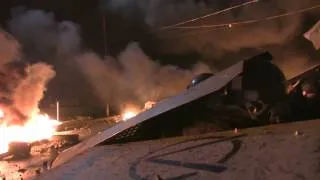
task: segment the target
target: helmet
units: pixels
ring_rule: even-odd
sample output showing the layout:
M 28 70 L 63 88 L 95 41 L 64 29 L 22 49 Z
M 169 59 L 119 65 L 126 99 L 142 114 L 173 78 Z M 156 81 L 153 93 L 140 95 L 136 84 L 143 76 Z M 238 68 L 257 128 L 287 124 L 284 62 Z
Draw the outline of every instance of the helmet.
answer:
M 213 76 L 215 74 L 211 73 L 202 73 L 198 75 L 193 78 L 191 82 L 187 87 L 187 89 L 188 89 L 195 86 L 201 82 Z

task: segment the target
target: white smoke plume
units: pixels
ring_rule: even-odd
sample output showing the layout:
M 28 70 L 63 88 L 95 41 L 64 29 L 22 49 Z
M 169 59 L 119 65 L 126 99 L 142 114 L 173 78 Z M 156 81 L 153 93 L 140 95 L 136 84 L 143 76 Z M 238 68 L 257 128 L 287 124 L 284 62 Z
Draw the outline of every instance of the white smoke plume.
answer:
M 7 33 L 1 30 L 0 35 L 0 42 L 1 46 L 0 55 L 0 77 L 0 106 L 6 115 L 4 121 L 5 123 L 10 124 L 12 123 L 17 124 L 23 123 L 29 118 L 38 110 L 38 105 L 39 101 L 43 98 L 43 94 L 48 81 L 54 77 L 55 73 L 52 66 L 43 63 L 29 64 L 23 60 L 22 55 L 19 48 L 19 43 L 12 37 Z
M 47 64 L 43 63 L 39 63 L 28 66 L 25 67 L 26 75 L 21 81 L 16 88 L 13 95 L 13 99 L 16 109 L 20 112 L 25 115 L 32 115 L 35 113 L 39 113 L 38 105 L 40 101 L 43 97 L 46 90 L 46 86 L 51 79 L 55 76 L 55 72 L 52 68 L 52 67 Z
M 207 72 L 211 71 L 209 67 L 201 63 L 196 64 L 192 70 L 184 70 L 172 65 L 163 66 L 149 59 L 140 48 L 138 43 L 130 43 L 124 51 L 115 59 L 111 57 L 108 57 L 104 60 L 99 59 L 94 53 L 87 53 L 76 58 L 77 64 L 94 87 L 98 96 L 106 102 L 118 105 L 119 108 L 129 102 L 140 106 L 149 101 L 157 101 L 167 97 L 175 95 L 185 89 L 188 84 L 191 80 L 193 76 L 199 73 Z

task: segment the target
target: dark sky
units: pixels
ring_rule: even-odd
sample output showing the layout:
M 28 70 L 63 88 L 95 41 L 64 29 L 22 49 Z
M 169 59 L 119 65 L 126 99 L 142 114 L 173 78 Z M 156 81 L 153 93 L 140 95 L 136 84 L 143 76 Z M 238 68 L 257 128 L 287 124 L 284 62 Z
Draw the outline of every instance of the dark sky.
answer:
M 7 20 L 10 18 L 10 12 L 12 7 L 23 6 L 24 6 L 31 9 L 41 9 L 49 11 L 53 11 L 57 18 L 62 20 L 66 19 L 74 21 L 79 22 L 79 23 L 85 21 L 85 19 L 92 15 L 92 13 L 96 11 L 98 6 L 98 0 L 89 0 L 91 1 L 83 0 L 70 0 L 66 1 L 62 0 L 48 0 L 44 1 L 40 0 L 10 0 L 3 2 L 1 5 L 1 25 L 5 25 Z

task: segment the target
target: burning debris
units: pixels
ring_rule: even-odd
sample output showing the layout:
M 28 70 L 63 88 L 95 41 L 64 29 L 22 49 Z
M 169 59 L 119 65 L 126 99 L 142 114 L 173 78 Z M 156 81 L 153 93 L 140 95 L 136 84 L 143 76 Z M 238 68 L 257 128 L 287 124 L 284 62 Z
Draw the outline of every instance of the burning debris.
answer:
M 126 107 L 124 109 L 123 113 L 121 115 L 121 120 L 123 121 L 127 121 L 127 120 L 132 118 L 136 116 L 138 114 L 142 112 L 150 109 L 156 106 L 156 102 L 152 101 L 147 101 L 145 104 L 143 109 L 139 108 L 138 107 L 131 104 L 130 105 L 126 105 Z
M 136 106 L 131 104 L 127 104 L 126 106 L 125 104 L 124 110 L 121 115 L 121 117 L 122 121 L 126 121 L 134 117 L 142 111 Z
M 31 143 L 37 141 L 39 141 L 45 139 L 50 139 L 53 135 L 55 131 L 55 128 L 61 123 L 59 122 L 51 119 L 46 115 L 37 115 L 31 119 L 28 120 L 25 124 L 21 125 L 10 125 L 2 124 L 0 127 L 1 138 L 0 145 L 0 154 L 2 153 L 6 153 L 9 149 L 9 144 L 12 142 L 22 142 Z
M 132 111 L 127 111 L 129 112 L 125 112 L 122 116 L 123 116 L 123 120 L 125 121 L 132 118 L 133 117 L 137 115 L 137 113 Z
M 152 101 L 147 101 L 145 104 L 144 109 L 147 110 L 153 108 L 156 104 L 156 102 Z
M 8 152 L 14 156 L 14 158 L 26 158 L 30 156 L 31 147 L 30 144 L 23 142 L 12 142 L 9 144 L 9 148 Z
M 50 119 L 47 115 L 40 114 L 38 107 L 39 101 L 43 98 L 43 94 L 46 89 L 47 83 L 55 76 L 55 72 L 50 65 L 43 63 L 29 64 L 23 60 L 19 50 L 18 42 L 4 32 L 0 32 L 1 47 L 0 52 L 0 98 L 0 155 L 9 151 L 13 153 L 19 152 L 20 147 L 24 147 L 20 149 L 26 149 L 23 144 L 51 138 L 51 137 L 55 131 L 55 127 L 60 124 L 58 121 Z M 11 142 L 14 145 L 10 146 Z

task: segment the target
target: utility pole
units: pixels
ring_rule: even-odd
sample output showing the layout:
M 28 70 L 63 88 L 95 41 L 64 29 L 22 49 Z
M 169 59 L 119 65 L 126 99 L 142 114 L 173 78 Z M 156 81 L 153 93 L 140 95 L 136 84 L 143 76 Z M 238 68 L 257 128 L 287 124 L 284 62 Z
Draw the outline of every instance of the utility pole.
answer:
M 102 19 L 103 33 L 103 40 L 104 52 L 104 56 L 108 55 L 107 54 L 107 43 L 106 28 L 106 20 L 105 11 L 106 10 L 102 9 Z
M 60 107 L 59 106 L 59 102 L 57 99 L 56 104 L 56 120 L 60 121 L 59 120 L 59 113 Z
M 103 36 L 103 41 L 104 53 L 103 51 L 104 59 L 107 55 L 107 42 L 106 27 L 106 19 L 105 10 L 102 2 L 101 6 L 102 10 L 101 9 L 102 13 L 102 25 L 103 29 L 102 27 L 103 33 L 102 32 Z M 106 116 L 109 117 L 110 115 L 110 107 L 108 102 L 106 105 Z

